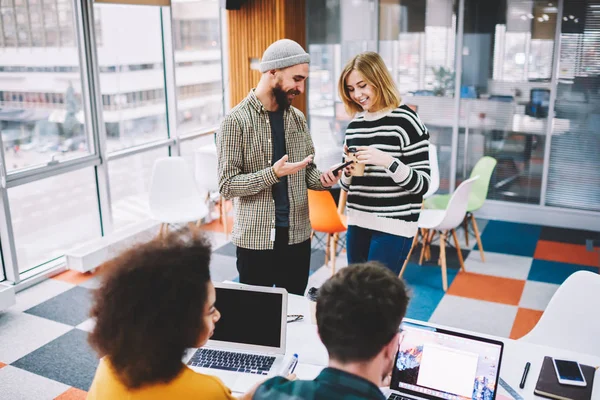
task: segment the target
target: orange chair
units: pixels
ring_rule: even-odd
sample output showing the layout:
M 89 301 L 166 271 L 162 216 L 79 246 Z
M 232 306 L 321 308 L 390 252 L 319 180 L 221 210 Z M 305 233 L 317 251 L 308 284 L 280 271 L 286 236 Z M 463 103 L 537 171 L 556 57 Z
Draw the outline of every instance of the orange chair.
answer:
M 334 199 L 329 191 L 320 191 L 308 190 L 309 213 L 311 225 L 314 232 L 321 232 L 327 234 L 325 263 L 326 266 L 331 258 L 331 262 L 332 276 L 335 272 L 335 263 L 337 252 L 337 245 L 339 238 L 339 234 L 347 230 L 346 216 L 338 213 Z

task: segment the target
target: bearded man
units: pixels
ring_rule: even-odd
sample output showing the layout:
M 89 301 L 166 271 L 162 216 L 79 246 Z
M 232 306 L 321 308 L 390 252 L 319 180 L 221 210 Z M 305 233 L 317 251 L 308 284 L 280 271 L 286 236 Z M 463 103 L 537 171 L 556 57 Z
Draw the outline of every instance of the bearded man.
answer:
M 260 64 L 261 78 L 257 86 L 223 120 L 216 137 L 218 157 L 219 192 L 226 199 L 234 198 L 234 218 L 232 241 L 236 248 L 239 281 L 246 284 L 283 287 L 290 293 L 304 295 L 309 275 L 311 249 L 310 242 L 311 227 L 309 219 L 307 189 L 323 190 L 334 185 L 339 179 L 341 172 L 334 176 L 332 170 L 322 173 L 313 162 L 314 148 L 305 117 L 302 112 L 291 105 L 294 97 L 304 92 L 309 70 L 310 57 L 298 43 L 288 39 L 282 39 L 271 44 L 264 53 Z

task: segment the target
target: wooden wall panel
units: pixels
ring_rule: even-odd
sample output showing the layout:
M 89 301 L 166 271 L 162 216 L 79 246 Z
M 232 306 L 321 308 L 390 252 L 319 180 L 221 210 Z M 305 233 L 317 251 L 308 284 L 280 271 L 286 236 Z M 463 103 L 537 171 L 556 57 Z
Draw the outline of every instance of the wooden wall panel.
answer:
M 274 41 L 285 38 L 295 40 L 306 49 L 305 0 L 247 0 L 239 10 L 227 10 L 227 17 L 229 60 L 229 88 L 231 107 L 239 103 L 258 82 L 260 78 L 260 71 L 250 70 L 250 59 L 260 60 L 265 49 Z M 306 96 L 303 94 L 295 99 L 293 105 L 306 113 Z

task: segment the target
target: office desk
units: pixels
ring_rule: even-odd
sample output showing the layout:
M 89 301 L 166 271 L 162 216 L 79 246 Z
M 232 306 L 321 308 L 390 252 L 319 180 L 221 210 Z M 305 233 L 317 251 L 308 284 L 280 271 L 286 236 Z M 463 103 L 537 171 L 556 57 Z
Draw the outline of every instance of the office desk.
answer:
M 501 367 L 501 377 L 520 394 L 526 399 L 541 398 L 533 394 L 544 356 L 550 356 L 574 360 L 587 365 L 600 366 L 600 357 L 572 352 L 567 350 L 536 345 L 511 339 L 496 337 L 458 329 L 450 328 L 452 330 L 495 339 L 504 342 L 504 352 Z M 316 326 L 310 323 L 309 304 L 307 299 L 301 296 L 288 295 L 288 314 L 304 314 L 304 320 L 288 324 L 286 354 L 291 355 L 295 353 L 299 354 L 299 365 L 296 372 L 299 379 L 313 379 L 326 364 L 328 359 L 326 350 L 318 338 Z M 518 388 L 525 363 L 529 361 L 531 366 L 524 390 Z M 596 371 L 592 399 L 600 400 L 600 372 Z M 442 326 L 407 319 L 407 320 L 436 327 Z

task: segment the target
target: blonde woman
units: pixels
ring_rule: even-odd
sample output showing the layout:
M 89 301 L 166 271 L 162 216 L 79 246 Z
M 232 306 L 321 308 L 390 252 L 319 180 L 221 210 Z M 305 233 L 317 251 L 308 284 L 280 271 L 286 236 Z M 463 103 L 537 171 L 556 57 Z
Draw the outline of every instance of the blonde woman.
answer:
M 366 52 L 358 55 L 348 62 L 341 74 L 338 86 L 339 93 L 347 111 L 354 116 L 346 131 L 345 142 L 345 152 L 352 151 L 359 164 L 365 164 L 364 174 L 357 174 L 356 163 L 346 167 L 341 180 L 342 188 L 348 192 L 347 204 L 348 212 L 347 252 L 349 265 L 374 260 L 379 261 L 398 274 L 410 249 L 413 237 L 417 232 L 417 226 L 423 195 L 427 192 L 430 181 L 430 171 L 428 154 L 429 134 L 416 112 L 404 104 L 383 60 L 376 52 Z

